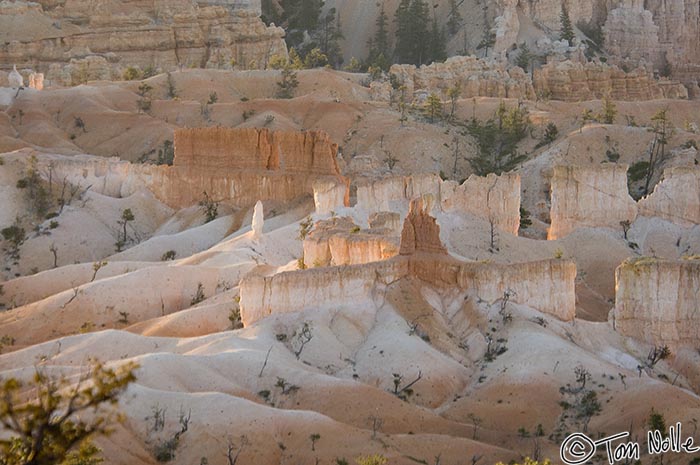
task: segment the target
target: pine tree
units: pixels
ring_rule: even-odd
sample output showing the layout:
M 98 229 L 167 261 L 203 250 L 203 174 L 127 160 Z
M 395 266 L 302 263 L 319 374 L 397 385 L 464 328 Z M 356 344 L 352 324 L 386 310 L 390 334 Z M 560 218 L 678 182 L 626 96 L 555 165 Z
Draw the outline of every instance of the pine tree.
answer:
M 409 63 L 411 56 L 411 25 L 409 11 L 411 0 L 401 0 L 395 13 L 394 19 L 396 26 L 396 44 L 395 51 L 397 62 L 402 63 Z
M 389 47 L 388 26 L 388 18 L 382 5 L 380 13 L 375 23 L 376 25 L 376 30 L 375 35 L 368 40 L 368 48 L 369 52 L 367 62 L 368 66 L 380 69 L 384 71 L 388 70 L 390 64 L 389 59 L 391 55 Z
M 340 28 L 340 19 L 338 15 L 336 18 L 336 8 L 331 8 L 321 20 L 316 38 L 321 53 L 327 57 L 329 63 L 336 67 L 340 65 L 343 60 L 339 42 L 344 37 Z
M 561 5 L 560 23 L 561 21 L 560 39 L 566 41 L 570 46 L 575 36 L 572 23 L 569 14 L 566 4 L 563 1 Z
M 395 14 L 395 20 L 397 28 L 396 34 L 397 40 L 395 53 L 398 62 L 413 64 L 419 66 L 429 60 L 430 50 L 429 12 L 427 3 L 422 0 L 401 0 Z
M 457 5 L 456 0 L 449 0 L 449 6 L 450 10 L 448 15 L 447 28 L 450 35 L 455 35 L 459 29 L 462 25 L 463 19 L 458 9 Z
M 443 61 L 447 58 L 446 45 L 446 37 L 444 29 L 439 28 L 436 17 L 433 20 L 430 36 L 430 46 L 429 57 L 424 61 L 427 63 L 438 61 Z
M 531 61 L 533 57 L 531 52 L 527 43 L 523 42 L 520 47 L 520 52 L 516 61 L 516 65 L 523 69 L 525 72 L 529 71 Z

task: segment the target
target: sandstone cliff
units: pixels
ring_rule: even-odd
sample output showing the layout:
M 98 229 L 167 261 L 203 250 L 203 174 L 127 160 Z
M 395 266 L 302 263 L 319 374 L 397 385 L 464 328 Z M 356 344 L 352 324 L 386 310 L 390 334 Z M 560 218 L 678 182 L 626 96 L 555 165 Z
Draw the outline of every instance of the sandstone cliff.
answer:
M 626 72 L 616 66 L 612 66 L 600 63 L 576 63 L 569 61 L 563 62 L 552 62 L 535 71 L 534 76 L 534 85 L 537 93 L 555 100 L 572 101 L 583 101 L 608 97 L 615 100 L 638 101 L 664 98 L 677 99 L 683 99 L 688 98 L 688 89 L 678 81 L 660 80 L 655 80 L 652 72 L 642 67 Z
M 349 218 L 335 217 L 328 220 L 320 221 L 315 224 L 313 231 L 309 233 L 303 242 L 305 264 L 309 267 L 351 265 L 380 261 L 396 256 L 399 252 L 399 241 L 397 236 L 393 235 L 393 231 L 380 227 L 371 228 L 367 230 L 362 230 Z
M 565 236 L 578 227 L 608 227 L 618 229 L 621 221 L 634 221 L 637 215 L 636 202 L 628 195 L 627 180 L 627 166 L 610 164 L 597 167 L 555 166 L 551 183 L 551 225 L 547 236 L 551 241 Z
M 627 165 L 606 164 L 599 167 L 555 166 L 551 183 L 551 224 L 548 235 L 549 239 L 557 239 L 565 236 L 578 227 L 606 227 L 619 230 L 621 221 L 633 222 L 638 216 L 658 217 L 683 227 L 691 227 L 700 223 L 700 169 L 693 167 L 676 167 L 665 170 L 661 181 L 650 195 L 636 202 L 629 196 L 627 184 Z
M 622 264 L 616 271 L 616 303 L 613 316 L 617 330 L 623 335 L 639 339 L 651 344 L 675 346 L 686 345 L 695 348 L 700 337 L 700 318 L 697 311 L 700 304 L 698 297 L 700 286 L 700 262 L 696 260 L 687 260 L 671 262 L 648 258 L 642 258 Z
M 440 242 L 438 226 L 428 212 L 421 198 L 411 202 L 411 210 L 404 224 L 401 242 L 401 255 L 387 260 L 367 264 L 286 272 L 269 277 L 250 275 L 241 280 L 240 288 L 242 321 L 247 326 L 275 313 L 299 312 L 330 307 L 339 309 L 349 301 L 355 306 L 366 300 L 377 298 L 387 286 L 401 279 L 414 278 L 437 288 L 461 289 L 476 300 L 494 303 L 508 294 L 510 301 L 532 307 L 565 321 L 573 320 L 575 313 L 575 289 L 576 267 L 572 261 L 557 260 L 511 265 L 500 265 L 488 263 L 462 263 L 449 256 Z
M 512 173 L 506 173 L 500 176 L 492 174 L 486 177 L 472 175 L 461 185 L 453 181 L 443 181 L 436 175 L 428 174 L 405 177 L 395 176 L 372 181 L 361 181 L 357 188 L 357 207 L 369 213 L 395 211 L 406 212 L 410 201 L 422 196 L 428 204 L 429 209 L 438 208 L 451 213 L 467 213 L 494 223 L 497 228 L 515 235 L 518 234 L 520 219 L 520 175 Z
M 286 55 L 286 47 L 282 39 L 284 32 L 281 28 L 268 27 L 259 19 L 260 9 L 259 2 L 171 0 L 121 2 L 113 0 L 69 0 L 58 2 L 44 0 L 37 3 L 20 1 L 0 3 L 0 67 L 8 67 L 13 63 L 47 73 L 47 80 L 68 85 L 87 79 L 117 77 L 126 66 L 153 67 L 168 70 L 181 66 L 229 68 L 233 65 L 245 68 L 263 68 L 273 54 Z
M 177 130 L 175 137 L 175 158 L 173 166 L 160 166 L 144 164 L 133 164 L 115 159 L 86 156 L 69 157 L 41 156 L 40 160 L 48 172 L 50 163 L 54 178 L 113 197 L 125 197 L 141 189 L 148 189 L 162 202 L 174 208 L 181 208 L 198 203 L 205 191 L 212 199 L 237 207 L 250 207 L 260 200 L 290 201 L 300 197 L 313 195 L 314 182 L 325 179 L 329 182 L 339 182 L 345 187 L 345 180 L 340 176 L 336 160 L 337 147 L 324 132 L 274 132 L 263 129 L 211 129 Z

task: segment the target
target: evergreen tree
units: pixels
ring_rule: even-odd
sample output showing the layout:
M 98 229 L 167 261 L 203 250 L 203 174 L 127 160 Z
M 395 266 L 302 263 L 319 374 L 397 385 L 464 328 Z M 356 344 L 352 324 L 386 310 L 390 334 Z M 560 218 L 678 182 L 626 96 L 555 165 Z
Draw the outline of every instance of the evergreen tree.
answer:
M 331 8 L 321 19 L 316 37 L 320 52 L 327 57 L 328 62 L 335 67 L 339 66 L 343 60 L 339 42 L 344 37 L 340 28 L 340 17 L 336 15 L 336 8 Z
M 561 5 L 560 23 L 561 21 L 560 39 L 567 41 L 569 45 L 572 45 L 572 42 L 575 36 L 572 23 L 570 18 L 566 4 L 563 1 Z
M 443 61 L 447 58 L 446 43 L 446 36 L 444 28 L 439 28 L 436 17 L 433 20 L 430 36 L 430 45 L 429 58 L 424 62 L 428 63 L 436 61 Z
M 489 51 L 495 44 L 496 39 L 496 35 L 491 29 L 488 23 L 485 28 L 483 37 L 481 41 L 477 46 L 477 50 L 480 50 L 484 49 L 484 56 L 488 56 Z
M 367 65 L 387 72 L 390 64 L 389 59 L 391 55 L 389 46 L 388 27 L 388 18 L 382 5 L 380 13 L 375 23 L 376 28 L 375 36 L 368 39 L 368 48 L 369 52 L 367 61 Z
M 520 51 L 518 56 L 516 60 L 516 65 L 523 69 L 525 72 L 529 72 L 530 64 L 533 57 L 531 52 L 527 43 L 523 42 L 520 47 Z
M 449 0 L 449 10 L 447 25 L 447 29 L 450 35 L 455 35 L 463 23 L 463 19 L 458 9 L 458 4 L 457 6 L 456 0 Z
M 429 61 L 431 44 L 429 26 L 429 11 L 427 3 L 422 0 L 401 0 L 399 5 L 395 14 L 395 20 L 397 27 L 397 40 L 395 53 L 398 62 L 405 63 L 414 64 L 418 66 Z

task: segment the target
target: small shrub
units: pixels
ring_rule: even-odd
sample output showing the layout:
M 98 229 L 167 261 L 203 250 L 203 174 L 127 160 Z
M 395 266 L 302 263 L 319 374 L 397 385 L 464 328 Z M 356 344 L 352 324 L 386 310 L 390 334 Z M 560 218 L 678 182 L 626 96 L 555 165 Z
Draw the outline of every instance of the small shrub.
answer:
M 356 458 L 355 461 L 357 465 L 384 465 L 388 464 L 388 459 L 382 455 L 376 454 L 369 456 L 361 456 Z
M 195 295 L 192 297 L 191 302 L 191 306 L 194 306 L 200 303 L 206 299 L 204 291 L 204 288 L 202 282 L 198 283 L 197 289 Z
M 169 250 L 162 255 L 161 260 L 162 261 L 167 261 L 174 260 L 176 256 L 176 251 L 172 250 Z
M 138 80 L 141 76 L 141 75 L 140 71 L 136 68 L 132 66 L 128 66 L 125 70 L 122 75 L 122 78 L 127 81 Z
M 209 94 L 208 104 L 213 104 L 217 102 L 218 100 L 218 94 L 214 91 Z
M 306 219 L 301 222 L 300 221 L 300 226 L 298 235 L 298 239 L 303 241 L 309 233 L 313 227 L 314 224 L 311 216 L 308 216 Z

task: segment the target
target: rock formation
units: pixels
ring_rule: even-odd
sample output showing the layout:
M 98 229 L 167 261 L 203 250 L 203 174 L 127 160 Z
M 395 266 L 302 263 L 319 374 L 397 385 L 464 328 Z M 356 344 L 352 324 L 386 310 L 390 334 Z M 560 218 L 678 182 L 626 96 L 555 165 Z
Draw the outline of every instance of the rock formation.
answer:
M 530 306 L 564 321 L 573 320 L 575 313 L 575 289 L 576 267 L 574 263 L 566 260 L 553 260 L 512 265 L 502 265 L 487 263 L 463 263 L 449 257 L 439 238 L 439 227 L 427 211 L 421 198 L 411 202 L 411 210 L 404 224 L 401 242 L 401 255 L 387 260 L 367 264 L 286 272 L 269 277 L 250 275 L 242 279 L 240 287 L 242 321 L 247 326 L 275 313 L 298 312 L 311 309 L 332 308 L 337 309 L 349 301 L 356 305 L 366 299 L 373 299 L 375 289 L 382 288 L 401 279 L 413 277 L 430 286 L 462 290 L 477 300 L 492 304 L 508 295 L 511 302 Z
M 652 193 L 637 203 L 629 196 L 627 184 L 627 165 L 606 164 L 599 167 L 558 166 L 554 168 L 551 184 L 551 225 L 548 235 L 549 239 L 557 239 L 565 236 L 578 227 L 606 227 L 619 230 L 621 221 L 633 222 L 639 216 L 660 218 L 683 227 L 691 227 L 700 223 L 700 169 L 693 167 L 676 167 L 665 170 L 661 180 Z
M 261 201 L 257 201 L 255 205 L 254 210 L 252 221 L 252 229 L 254 238 L 258 238 L 262 237 L 263 232 L 264 220 L 263 205 Z
M 447 255 L 447 251 L 440 240 L 440 229 L 435 220 L 429 213 L 428 208 L 423 199 L 416 199 L 411 201 L 408 215 L 405 221 L 401 235 L 400 252 L 401 255 L 410 255 L 421 252 Z
M 632 101 L 647 100 L 664 98 L 677 99 L 688 99 L 688 89 L 678 81 L 660 80 L 655 80 L 652 72 L 642 67 L 626 72 L 616 66 L 612 66 L 600 63 L 576 63 L 569 61 L 564 62 L 552 62 L 535 71 L 534 76 L 534 85 L 538 94 L 555 100 L 572 101 L 583 101 L 608 97 L 615 100 Z
M 23 79 L 23 78 L 17 70 L 16 65 L 14 65 L 13 68 L 8 77 L 8 81 L 11 88 L 20 88 L 24 86 Z
M 659 217 L 685 227 L 689 227 L 700 224 L 700 169 L 688 167 L 675 167 L 664 170 L 662 179 L 655 187 L 652 193 L 638 202 L 640 216 Z
M 637 215 L 636 202 L 628 195 L 627 180 L 627 165 L 608 164 L 599 167 L 555 166 L 551 183 L 551 225 L 547 236 L 551 241 L 565 236 L 578 227 L 606 227 L 618 229 L 621 221 L 634 221 Z
M 202 194 L 205 190 L 212 199 L 238 207 L 249 207 L 259 200 L 277 200 L 286 202 L 300 197 L 313 195 L 313 183 L 320 179 L 329 179 L 346 185 L 339 171 L 336 160 L 337 148 L 323 132 L 273 132 L 266 129 L 236 129 L 208 128 L 177 130 L 175 134 L 175 156 L 173 166 L 134 164 L 118 160 L 87 156 L 69 157 L 39 157 L 46 164 L 53 160 L 52 169 L 55 176 L 77 185 L 116 197 L 123 197 L 143 188 L 151 190 L 158 199 L 171 207 L 180 208 L 195 204 L 201 200 Z
M 372 181 L 362 181 L 357 186 L 357 207 L 369 213 L 396 211 L 407 212 L 409 201 L 422 196 L 434 206 L 450 213 L 465 213 L 493 222 L 496 227 L 517 236 L 520 222 L 520 175 L 511 173 L 507 173 L 500 176 L 492 175 L 481 177 L 472 175 L 461 185 L 453 181 L 442 181 L 439 176 L 430 174 L 405 177 L 395 176 Z
M 654 23 L 653 14 L 645 9 L 643 0 L 622 0 L 617 7 L 610 11 L 603 28 L 605 35 L 605 47 L 609 53 L 624 60 L 628 60 L 633 63 L 638 63 L 643 59 L 655 64 L 657 69 L 662 66 L 664 57 L 659 41 L 659 27 Z
M 530 77 L 521 69 L 516 67 L 508 68 L 504 65 L 492 61 L 479 59 L 471 56 L 456 56 L 447 59 L 444 63 L 436 63 L 418 68 L 412 65 L 393 65 L 390 70 L 406 87 L 406 93 L 410 101 L 415 96 L 435 92 L 447 99 L 447 93 L 450 88 L 459 85 L 461 92 L 460 98 L 485 97 L 508 98 L 520 98 L 525 99 L 534 98 L 534 93 Z M 390 87 L 380 92 L 375 89 L 375 97 L 387 96 L 391 89 L 390 85 L 386 83 Z
M 317 213 L 322 215 L 329 214 L 349 204 L 349 191 L 347 183 L 337 179 L 318 179 L 313 184 L 314 202 Z
M 103 60 L 104 68 L 112 77 L 120 76 L 122 70 L 128 66 L 163 68 L 170 71 L 178 66 L 264 68 L 270 57 L 276 54 L 286 56 L 286 47 L 282 38 L 285 32 L 280 28 L 266 26 L 259 18 L 261 12 L 259 2 L 174 0 L 150 2 L 140 0 L 126 3 L 118 1 L 76 0 L 61 2 L 43 0 L 37 3 L 21 1 L 0 3 L 0 58 L 0 66 L 16 60 L 24 67 L 31 67 L 41 72 L 49 72 L 48 79 L 70 85 L 71 73 L 65 73 L 63 68 L 75 60 L 98 58 Z M 79 64 L 83 78 L 89 71 L 86 66 Z
M 616 271 L 616 303 L 613 313 L 614 322 L 617 329 L 621 334 L 660 346 L 667 345 L 674 347 L 685 345 L 696 349 L 700 336 L 700 316 L 697 311 L 700 305 L 699 297 L 700 283 L 700 261 L 694 259 L 678 261 L 666 261 L 649 258 L 639 258 L 622 264 Z
M 369 263 L 388 259 L 399 254 L 399 241 L 397 236 L 393 235 L 393 231 L 377 227 L 362 231 L 350 218 L 342 217 L 335 217 L 330 219 L 317 222 L 312 230 L 303 241 L 305 265 L 309 267 L 351 265 Z

